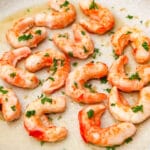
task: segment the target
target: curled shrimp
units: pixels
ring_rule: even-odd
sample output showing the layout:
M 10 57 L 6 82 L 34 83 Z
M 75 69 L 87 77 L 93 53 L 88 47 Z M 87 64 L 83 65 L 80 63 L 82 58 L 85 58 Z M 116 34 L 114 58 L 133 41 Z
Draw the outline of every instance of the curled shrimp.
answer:
M 50 50 L 52 49 L 48 49 L 40 52 L 38 52 L 30 56 L 26 59 L 26 64 L 25 62 L 26 69 L 30 71 L 31 72 L 35 72 L 45 67 L 50 67 L 50 75 L 48 79 L 43 83 L 43 88 L 42 86 L 44 93 L 50 94 L 51 93 L 57 89 L 58 89 L 64 85 L 67 77 L 69 73 L 70 69 L 70 62 L 68 58 L 62 53 L 58 51 Z
M 4 53 L 0 60 L 0 76 L 2 79 L 10 84 L 14 85 L 18 87 L 25 88 L 36 88 L 39 83 L 39 81 L 37 77 L 32 73 L 30 73 L 24 70 L 17 68 L 16 69 L 16 64 L 18 61 L 19 60 L 28 56 L 31 54 L 31 50 L 27 47 L 23 47 L 21 48 L 15 49 L 15 50 Z
M 49 0 L 50 12 L 48 14 L 44 13 L 37 14 L 35 17 L 35 21 L 37 26 L 45 26 L 51 29 L 58 29 L 63 28 L 69 25 L 73 22 L 74 22 L 74 21 L 76 17 L 76 12 L 75 8 L 69 1 L 65 0 Z
M 60 113 L 64 111 L 66 107 L 66 100 L 64 96 L 63 96 L 55 98 L 45 97 L 43 97 L 38 99 L 32 102 L 27 106 L 24 117 L 24 126 L 29 135 L 37 139 L 37 140 L 49 142 L 54 142 L 59 141 L 63 139 L 67 136 L 67 129 L 64 127 L 58 127 L 52 124 L 52 122 L 50 122 L 45 114 L 52 113 Z
M 92 33 L 100 34 L 100 35 L 105 33 L 111 29 L 113 28 L 114 24 L 114 18 L 112 14 L 108 9 L 103 7 L 94 0 L 85 0 L 87 1 L 80 0 L 79 3 L 80 7 L 84 14 L 88 16 L 90 19 L 88 20 L 82 19 L 80 22 L 81 25 L 88 31 Z
M 150 115 L 150 87 L 145 87 L 140 91 L 140 95 L 136 105 L 132 107 L 131 107 L 121 94 L 119 93 L 117 88 L 115 87 L 114 86 L 111 90 L 111 92 L 109 98 L 109 109 L 114 118 L 120 121 L 124 121 L 131 122 L 135 124 L 140 123 L 147 119 Z
M 36 47 L 39 43 L 45 39 L 47 35 L 47 31 L 45 27 L 39 27 L 35 26 L 35 22 L 33 18 L 29 17 L 25 17 L 27 18 L 22 18 L 18 20 L 10 30 L 9 29 L 6 35 L 7 40 L 10 45 L 15 48 L 19 48 L 25 46 L 31 47 Z
M 60 34 L 58 33 L 53 36 L 53 40 L 56 46 L 61 50 L 67 54 L 72 54 L 74 58 L 75 57 L 80 59 L 84 59 L 86 58 L 93 53 L 94 49 L 94 45 L 92 40 L 89 34 L 78 24 L 74 24 L 72 27 L 74 35 L 74 41 L 72 41 L 72 40 L 68 38 L 68 33 L 62 34 Z
M 123 55 L 124 56 L 120 56 L 112 65 L 109 71 L 108 75 L 108 79 L 109 83 L 110 83 L 114 86 L 115 86 L 119 89 L 125 92 L 139 91 L 140 90 L 143 88 L 144 84 L 143 80 L 139 78 L 140 79 L 135 79 L 133 80 L 128 77 L 125 73 L 124 65 L 127 64 L 128 60 L 127 56 Z
M 114 51 L 117 55 L 121 55 L 123 52 L 126 46 L 131 42 L 131 45 L 133 49 L 133 55 L 137 63 L 146 63 L 148 62 L 150 58 L 150 54 L 149 50 L 150 46 L 150 39 L 147 37 L 143 36 L 143 34 L 137 28 L 133 28 L 126 26 L 125 26 L 116 31 L 116 33 L 112 36 L 112 40 L 111 40 L 114 50 Z
M 3 116 L 6 121 L 13 121 L 19 118 L 21 114 L 21 106 L 19 101 L 16 95 L 13 91 L 13 90 L 6 88 L 5 88 L 2 86 L 0 86 L 0 103 L 2 106 L 2 112 Z
M 101 124 L 100 119 L 103 113 L 105 112 L 106 108 L 104 105 L 100 104 L 98 106 L 98 104 L 96 105 L 92 105 L 84 108 L 79 112 L 78 116 L 80 128 L 80 133 L 85 142 L 95 144 L 99 146 L 110 146 L 119 145 L 123 143 L 126 139 L 134 135 L 136 131 L 136 127 L 131 123 L 127 122 L 119 123 L 109 127 L 105 128 L 101 128 Z
M 74 100 L 78 102 L 85 103 L 89 104 L 98 103 L 107 98 L 107 96 L 103 93 L 99 93 L 95 91 L 92 87 L 87 85 L 86 82 L 91 79 L 95 79 L 94 78 L 98 79 L 107 75 L 108 71 L 108 69 L 106 65 L 100 62 L 95 63 L 89 62 L 91 63 L 88 63 L 83 66 L 77 68 L 77 69 L 70 73 L 68 77 L 66 82 L 66 86 L 65 90 L 67 95 L 71 97 Z

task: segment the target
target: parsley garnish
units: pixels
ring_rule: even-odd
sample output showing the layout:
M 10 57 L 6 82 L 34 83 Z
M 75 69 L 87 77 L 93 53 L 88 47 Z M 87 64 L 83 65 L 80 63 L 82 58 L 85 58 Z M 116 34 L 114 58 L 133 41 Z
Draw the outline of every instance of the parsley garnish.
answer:
M 95 0 L 93 0 L 90 5 L 89 8 L 90 9 L 98 9 L 98 6 L 95 2 Z
M 139 112 L 139 111 L 143 112 L 143 105 L 138 105 L 140 106 L 136 106 L 131 108 L 134 113 Z
M 13 72 L 11 74 L 10 72 L 10 77 L 13 78 L 17 75 L 15 74 L 17 73 Z
M 105 91 L 109 93 L 111 92 L 111 89 L 110 88 L 106 88 Z
M 83 46 L 84 52 L 85 53 L 89 52 L 88 51 L 85 46 Z
M 107 77 L 105 76 L 106 77 L 102 77 L 100 80 L 101 83 L 103 84 L 107 83 Z
M 116 61 L 119 57 L 115 52 L 115 50 L 113 50 L 113 56 Z
M 125 143 L 129 144 L 128 143 L 132 141 L 132 138 L 130 137 L 126 139 L 125 142 Z
M 115 150 L 115 149 L 114 145 L 113 147 L 106 147 L 106 150 Z
M 11 109 L 14 111 L 16 111 L 16 106 L 14 104 L 12 107 L 11 105 Z
M 54 81 L 56 80 L 52 77 L 47 78 L 53 81 Z
M 73 57 L 73 53 L 72 52 L 68 52 L 68 55 L 71 57 Z
M 78 86 L 77 82 L 74 82 L 74 85 L 77 89 L 78 87 Z
M 69 37 L 65 34 L 59 34 L 58 37 L 68 38 Z
M 45 96 L 41 98 L 41 103 L 44 104 L 45 104 L 45 102 L 53 103 L 52 102 L 52 98 L 49 98 Z
M 126 35 L 133 33 L 131 31 L 127 31 Z
M 95 91 L 92 86 L 92 84 L 85 83 L 84 86 L 84 87 L 89 89 L 91 91 L 89 92 L 95 93 Z
M 98 48 L 94 48 L 94 54 L 93 52 L 92 57 L 94 59 L 97 57 L 98 53 L 100 57 L 101 53 Z
M 30 34 L 25 35 L 27 34 L 25 34 L 23 35 L 18 37 L 18 41 L 24 41 L 32 39 L 34 37 Z
M 73 62 L 72 64 L 75 68 L 78 64 L 77 62 Z
M 65 7 L 67 7 L 69 5 L 69 1 L 66 0 L 63 4 L 60 5 L 60 8 Z
M 43 141 L 40 142 L 41 146 L 42 146 L 46 143 Z
M 26 112 L 26 116 L 29 118 L 32 116 L 34 116 L 36 112 L 34 111 L 36 110 L 31 110 Z
M 91 108 L 87 113 L 89 119 L 93 117 L 94 113 L 94 112 Z
M 9 93 L 8 92 L 7 90 L 4 90 L 4 87 L 0 86 L 0 93 L 5 94 Z
M 49 53 L 45 53 L 44 56 L 45 57 L 49 57 Z
M 142 45 L 143 48 L 147 51 L 149 51 L 149 46 L 147 42 L 143 42 Z
M 41 35 L 42 31 L 41 30 L 37 30 L 36 29 L 35 34 Z
M 140 82 L 141 79 L 137 71 L 136 73 L 131 75 L 129 78 L 129 80 L 139 80 Z
M 111 103 L 111 106 L 115 106 L 116 104 L 115 103 Z
M 86 34 L 85 31 L 81 31 L 81 34 L 84 35 Z
M 133 16 L 129 15 L 127 16 L 126 17 L 126 18 L 131 19 L 133 19 Z

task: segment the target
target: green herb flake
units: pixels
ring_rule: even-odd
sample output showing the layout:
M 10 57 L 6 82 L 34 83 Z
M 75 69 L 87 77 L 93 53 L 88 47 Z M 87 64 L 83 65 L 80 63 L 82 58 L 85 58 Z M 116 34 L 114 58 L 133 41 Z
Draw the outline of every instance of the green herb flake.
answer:
M 127 31 L 126 35 L 133 33 L 131 31 Z
M 115 103 L 111 103 L 111 105 L 112 107 L 116 105 Z
M 66 0 L 63 4 L 60 5 L 60 8 L 65 7 L 66 7 L 70 4 L 69 1 Z
M 105 76 L 104 78 L 103 76 L 100 80 L 100 81 L 102 84 L 106 84 L 108 81 L 107 82 L 107 77 Z
M 107 89 L 103 89 L 108 93 L 112 92 L 111 91 L 111 89 L 109 88 L 105 88 Z
M 149 46 L 147 42 L 143 42 L 142 45 L 143 48 L 147 51 L 149 51 Z
M 47 78 L 51 80 L 51 81 L 55 81 L 56 80 L 52 77 Z
M 131 108 L 134 113 L 136 113 L 140 111 L 143 112 L 143 105 L 138 105 L 140 106 L 136 106 Z
M 115 150 L 115 149 L 114 145 L 113 147 L 106 147 L 106 150 Z
M 92 54 L 92 58 L 95 59 L 98 55 L 101 56 L 101 53 L 99 49 L 98 48 L 94 48 L 94 53 Z
M 85 82 L 84 87 L 90 90 L 90 92 L 95 93 L 95 91 L 92 86 L 92 84 L 86 83 Z
M 51 38 L 47 39 L 50 41 L 53 41 L 53 39 Z
M 141 79 L 137 71 L 136 73 L 131 75 L 129 78 L 129 80 L 139 80 L 140 82 Z
M 18 40 L 19 42 L 24 41 L 26 41 L 32 39 L 34 37 L 30 34 L 25 34 L 20 36 L 19 35 Z
M 87 115 L 89 119 L 93 117 L 94 116 L 94 112 L 91 108 L 87 113 Z
M 98 6 L 95 2 L 95 0 L 93 0 L 90 5 L 89 8 L 90 9 L 98 9 Z
M 14 105 L 12 106 L 11 107 L 12 111 L 16 111 L 16 106 Z
M 130 136 L 129 139 L 128 137 L 125 141 L 126 144 L 127 142 L 127 144 L 133 140 Z
M 36 111 L 34 110 L 30 110 L 26 112 L 26 117 L 30 118 L 30 117 L 35 115 Z
M 77 89 L 78 87 L 78 86 L 77 82 L 74 82 L 74 85 Z
M 58 60 L 54 58 L 53 60 L 53 64 L 50 68 L 50 71 L 52 71 L 52 74 L 53 76 L 56 72 L 58 67 Z
M 58 120 L 62 119 L 62 116 L 60 114 L 57 119 Z
M 17 75 L 15 74 L 17 73 L 13 72 L 11 74 L 10 72 L 10 77 L 13 78 Z
M 65 95 L 65 92 L 64 91 L 60 92 L 64 95 Z
M 6 89 L 5 91 L 3 86 L 0 86 L 0 93 L 5 94 L 9 93 L 8 92 Z
M 44 141 L 40 141 L 40 145 L 42 146 L 46 143 Z
M 68 55 L 71 57 L 73 57 L 73 53 L 72 52 L 68 52 Z
M 41 101 L 42 104 L 46 104 L 44 103 L 46 102 L 52 103 L 52 98 L 49 98 L 45 96 L 45 97 L 42 98 Z
M 86 35 L 85 31 L 81 31 L 82 36 L 83 35 Z
M 76 67 L 78 64 L 78 62 L 74 62 L 73 61 L 72 66 Z
M 131 19 L 133 19 L 133 16 L 129 15 L 127 15 L 126 18 Z
M 59 34 L 58 37 L 67 38 L 69 37 L 65 34 Z
M 44 56 L 45 57 L 49 57 L 50 56 L 49 53 L 45 53 Z
M 113 50 L 113 56 L 116 61 L 119 57 L 115 52 L 115 50 Z
M 29 8 L 25 11 L 30 12 L 31 10 Z
M 83 46 L 84 52 L 85 53 L 89 52 L 88 51 L 85 46 Z
M 41 30 L 37 30 L 36 29 L 35 34 L 41 35 L 42 31 Z

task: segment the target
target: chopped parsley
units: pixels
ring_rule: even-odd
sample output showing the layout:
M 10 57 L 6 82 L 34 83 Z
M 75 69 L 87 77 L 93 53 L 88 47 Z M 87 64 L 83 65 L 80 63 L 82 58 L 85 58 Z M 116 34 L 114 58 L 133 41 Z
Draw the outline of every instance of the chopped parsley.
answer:
M 45 53 L 44 56 L 45 57 L 49 57 L 49 53 Z
M 69 37 L 65 34 L 59 34 L 58 37 L 68 38 Z
M 51 38 L 47 39 L 50 41 L 53 41 L 53 39 Z
M 115 52 L 115 50 L 113 50 L 113 56 L 116 61 L 119 57 Z
M 114 145 L 113 147 L 106 147 L 106 150 L 115 150 L 115 149 Z
M 111 106 L 115 106 L 116 104 L 115 103 L 111 103 Z
M 89 8 L 90 9 L 98 9 L 98 6 L 95 2 L 95 0 L 93 0 L 90 5 Z
M 73 62 L 72 65 L 73 66 L 75 67 L 79 64 L 77 62 Z
M 105 90 L 108 94 L 109 92 L 110 94 L 111 90 L 110 88 L 106 88 Z
M 29 118 L 32 116 L 34 116 L 36 112 L 35 110 L 30 110 L 26 112 L 26 116 Z
M 86 83 L 85 82 L 84 87 L 89 89 L 91 91 L 89 92 L 95 93 L 95 90 L 93 89 L 92 84 Z
M 19 35 L 18 40 L 19 42 L 24 41 L 26 41 L 32 39 L 34 37 L 30 34 L 25 34 L 20 36 Z
M 108 82 L 107 79 L 106 75 L 104 78 L 103 76 L 100 80 L 101 83 L 104 84 Z
M 127 31 L 126 35 L 133 33 L 131 31 Z
M 72 52 L 68 52 L 68 55 L 71 57 L 73 57 L 73 53 Z
M 93 117 L 94 113 L 94 112 L 91 108 L 87 113 L 87 115 L 89 119 Z
M 149 51 L 149 46 L 147 42 L 143 42 L 142 45 L 143 48 L 147 51 Z
M 125 142 L 125 143 L 129 144 L 128 143 L 132 141 L 132 138 L 130 137 L 126 139 Z
M 45 104 L 45 102 L 53 103 L 52 102 L 52 98 L 49 98 L 45 96 L 42 98 L 41 99 L 41 103 L 44 104 Z
M 41 146 L 42 146 L 46 143 L 44 141 L 40 141 Z
M 41 35 L 42 31 L 41 30 L 37 30 L 36 29 L 35 34 Z
M 81 34 L 84 35 L 86 34 L 85 31 L 81 31 Z
M 5 94 L 9 93 L 8 92 L 6 89 L 5 91 L 3 86 L 0 86 L 0 93 Z
M 47 78 L 51 80 L 51 81 L 55 81 L 56 80 L 52 77 Z
M 89 52 L 88 51 L 85 46 L 83 46 L 84 52 L 85 53 Z
M 56 72 L 58 67 L 58 60 L 54 58 L 53 60 L 53 64 L 50 68 L 50 71 L 52 71 L 52 74 L 53 76 Z
M 143 112 L 143 105 L 138 105 L 140 106 L 136 106 L 131 108 L 134 113 L 136 113 L 140 111 Z
M 17 73 L 13 72 L 11 74 L 10 72 L 10 77 L 13 78 L 17 75 L 15 74 Z
M 94 48 L 94 54 L 93 52 L 92 57 L 94 60 L 97 56 L 97 55 L 101 56 L 101 53 L 99 49 L 98 48 Z
M 78 87 L 78 86 L 77 82 L 74 82 L 74 85 L 77 89 Z
M 16 111 L 16 106 L 14 104 L 12 107 L 11 105 L 11 109 L 14 111 Z
M 131 75 L 129 78 L 129 80 L 139 80 L 140 82 L 141 79 L 137 71 L 136 73 Z
M 62 119 L 62 116 L 60 114 L 57 119 L 58 120 Z
M 60 5 L 60 8 L 65 7 L 67 7 L 69 5 L 69 1 L 66 0 L 63 4 Z
M 126 18 L 131 19 L 133 19 L 133 16 L 131 15 L 127 15 Z

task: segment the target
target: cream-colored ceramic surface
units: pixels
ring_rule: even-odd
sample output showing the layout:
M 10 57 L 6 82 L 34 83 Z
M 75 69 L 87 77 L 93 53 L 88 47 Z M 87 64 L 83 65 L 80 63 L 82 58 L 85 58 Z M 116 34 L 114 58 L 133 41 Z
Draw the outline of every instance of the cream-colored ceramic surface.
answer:
M 78 111 L 84 106 L 74 102 L 69 98 L 67 98 L 67 108 L 64 113 L 55 115 L 51 115 L 53 122 L 57 125 L 61 125 L 66 126 L 69 132 L 68 137 L 64 140 L 60 142 L 56 143 L 45 143 L 42 147 L 39 141 L 37 141 L 31 137 L 29 137 L 23 126 L 22 118 L 17 121 L 10 123 L 0 120 L 0 150 L 102 150 L 107 149 L 84 143 L 80 136 L 78 122 L 77 117 Z M 109 8 L 113 13 L 115 17 L 116 21 L 116 25 L 114 31 L 123 25 L 127 25 L 136 26 L 142 29 L 145 33 L 145 34 L 150 36 L 150 16 L 149 18 L 150 10 L 149 8 L 150 4 L 150 0 L 98 0 L 101 4 Z M 7 43 L 5 37 L 5 32 L 10 28 L 14 21 L 21 17 L 25 16 L 32 15 L 46 8 L 46 0 L 0 0 L 0 55 L 5 51 L 12 49 Z M 133 137 L 133 141 L 128 144 L 124 144 L 116 148 L 118 150 L 150 150 L 150 119 L 138 126 L 137 134 Z M 95 61 L 101 61 L 107 63 L 109 67 L 114 60 L 112 53 L 112 49 L 110 41 L 111 32 L 103 36 L 91 35 L 95 43 L 95 47 L 99 48 L 102 54 Z M 14 87 L 0 80 L 0 84 L 9 87 L 13 88 L 17 94 L 21 102 L 22 106 L 23 113 L 26 105 L 36 99 L 41 93 L 41 86 L 33 90 L 26 90 Z M 136 64 L 132 58 L 131 52 L 131 48 L 129 46 L 126 50 L 126 54 L 130 56 L 130 61 L 127 70 L 130 73 L 134 72 Z M 110 125 L 115 122 L 109 113 L 110 112 L 106 112 L 102 119 L 102 126 L 105 127 Z M 47 38 L 41 45 L 32 51 L 41 50 L 46 48 L 50 48 L 57 49 Z M 110 85 L 106 84 L 100 84 L 100 81 L 92 81 L 93 85 L 97 87 L 97 90 L 105 92 L 105 88 L 110 88 Z M 85 16 L 81 12 L 78 5 L 78 1 L 74 0 L 70 0 L 76 7 L 77 12 L 78 16 L 76 21 Z M 37 73 L 40 79 L 43 79 L 47 77 L 46 69 L 45 69 Z M 131 94 L 125 94 L 129 99 L 132 104 L 132 100 L 138 95 L 135 93 Z M 78 61 L 81 66 L 84 63 L 93 60 L 90 58 L 85 61 L 79 61 L 72 58 L 72 62 Z M 49 38 L 55 32 L 59 32 L 59 29 L 54 31 L 49 31 Z M 71 33 L 70 27 L 62 30 L 61 32 L 67 31 Z M 130 20 L 125 16 L 130 15 L 134 16 L 134 18 Z M 18 66 L 23 68 L 23 60 Z M 61 94 L 62 89 L 54 94 Z M 72 67 L 72 71 L 73 69 L 76 67 Z

